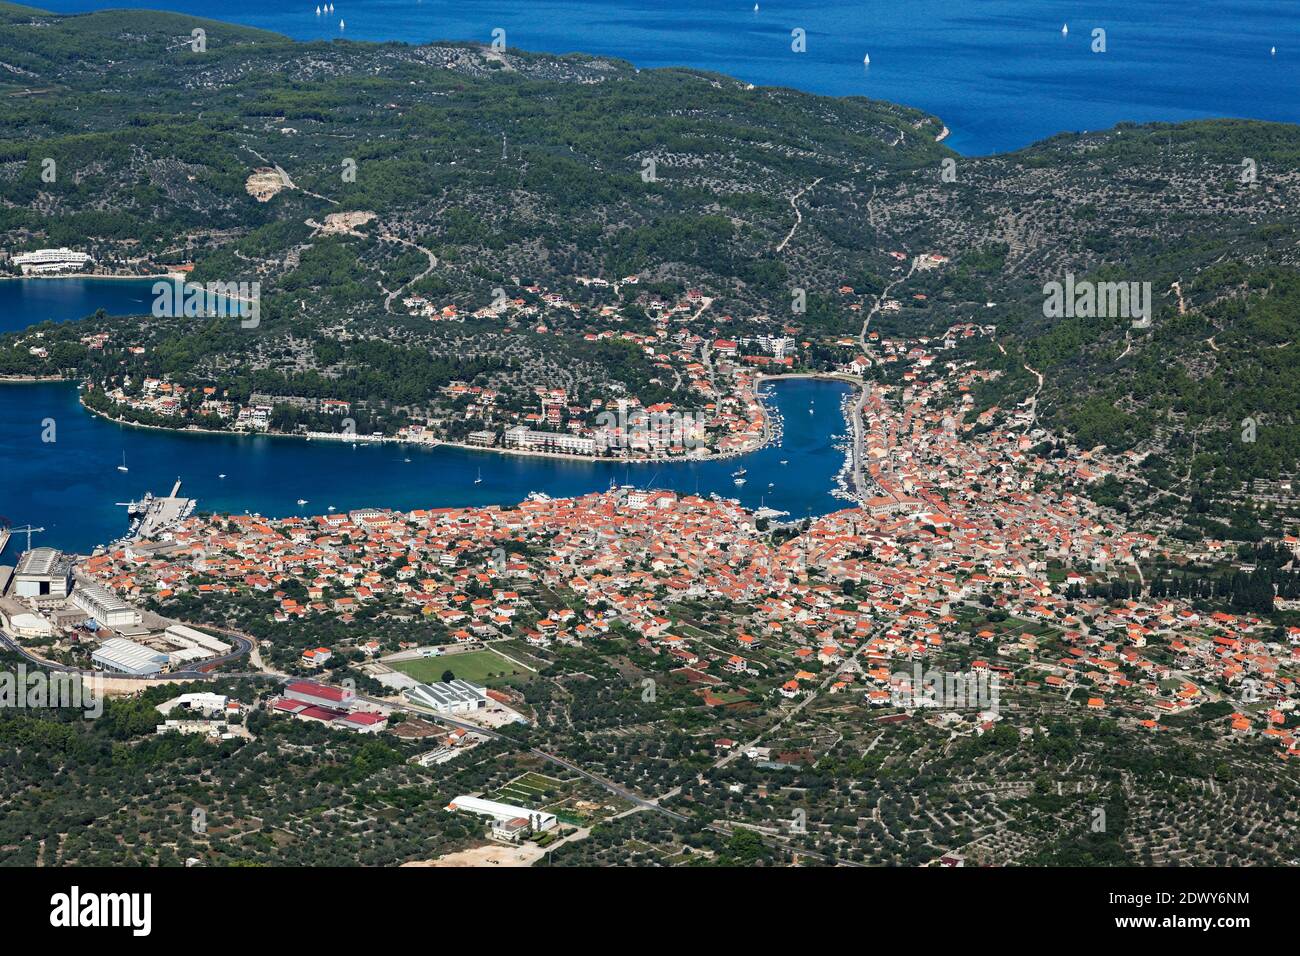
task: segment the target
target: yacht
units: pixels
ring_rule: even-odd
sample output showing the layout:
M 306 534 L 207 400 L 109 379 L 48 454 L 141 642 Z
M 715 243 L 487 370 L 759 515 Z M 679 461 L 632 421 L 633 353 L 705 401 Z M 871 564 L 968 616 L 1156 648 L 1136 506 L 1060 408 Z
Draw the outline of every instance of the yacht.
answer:
M 308 499 L 297 499 L 297 505 L 300 507 L 308 504 Z
M 125 455 L 123 451 L 123 457 L 121 465 L 117 466 L 117 471 L 125 473 L 129 471 L 125 461 Z
M 742 477 L 747 474 L 747 469 L 743 467 L 732 473 L 732 477 Z
M 737 486 L 742 486 L 746 483 L 746 479 L 742 477 L 738 477 L 734 479 L 734 484 Z
M 1063 24 L 1061 31 L 1062 36 L 1068 36 L 1069 29 L 1067 24 Z
M 481 472 L 481 468 L 480 468 L 474 482 L 475 485 L 480 484 L 482 481 Z
M 869 54 L 864 54 L 864 58 L 863 63 L 868 66 L 870 65 L 870 59 Z
M 784 459 L 783 459 L 781 460 L 780 461 L 780 465 L 784 466 L 788 464 L 788 460 Z

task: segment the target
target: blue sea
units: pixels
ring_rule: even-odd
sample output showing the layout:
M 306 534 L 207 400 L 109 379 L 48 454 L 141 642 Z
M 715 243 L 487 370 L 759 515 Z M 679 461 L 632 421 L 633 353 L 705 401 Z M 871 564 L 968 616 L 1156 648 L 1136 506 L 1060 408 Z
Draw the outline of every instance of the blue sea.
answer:
M 128 280 L 105 278 L 36 278 L 0 280 L 0 332 L 15 331 L 46 321 L 61 322 L 84 318 L 102 308 L 109 315 L 146 315 L 151 311 L 153 299 L 151 288 L 154 280 Z
M 558 53 L 579 51 L 621 57 L 640 67 L 687 66 L 725 73 L 761 85 L 781 85 L 829 95 L 860 95 L 915 106 L 939 116 L 952 131 L 947 144 L 965 154 L 1012 150 L 1058 132 L 1105 128 L 1121 121 L 1177 121 L 1208 117 L 1243 117 L 1293 122 L 1300 120 L 1300 10 L 1294 0 L 910 0 L 757 0 L 698 0 L 687 3 L 652 0 L 336 0 L 333 14 L 315 15 L 316 4 L 307 0 L 39 0 L 32 4 L 63 13 L 111 7 L 159 8 L 245 24 L 301 39 L 427 42 L 441 39 L 490 42 L 494 28 L 505 29 L 507 46 Z M 805 30 L 806 52 L 792 53 L 791 30 Z M 1093 52 L 1093 30 L 1105 30 L 1105 52 Z

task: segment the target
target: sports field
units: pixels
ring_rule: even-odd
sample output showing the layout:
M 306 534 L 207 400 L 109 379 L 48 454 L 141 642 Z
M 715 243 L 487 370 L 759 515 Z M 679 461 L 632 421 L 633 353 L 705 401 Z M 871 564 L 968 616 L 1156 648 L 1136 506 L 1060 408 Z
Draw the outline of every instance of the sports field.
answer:
M 390 663 L 394 669 L 406 674 L 423 683 L 438 682 L 446 671 L 451 671 L 456 679 L 462 679 L 482 686 L 494 686 L 509 682 L 510 678 L 530 673 L 491 650 L 485 649 L 430 658 L 422 658 Z

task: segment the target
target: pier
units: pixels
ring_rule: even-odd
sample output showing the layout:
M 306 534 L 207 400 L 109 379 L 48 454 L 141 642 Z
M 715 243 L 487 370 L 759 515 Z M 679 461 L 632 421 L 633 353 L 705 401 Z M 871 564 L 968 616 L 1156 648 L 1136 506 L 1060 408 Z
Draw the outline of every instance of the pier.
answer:
M 169 495 L 155 498 L 150 492 L 139 502 L 119 503 L 128 507 L 128 512 L 134 519 L 129 539 L 149 539 L 169 529 L 192 513 L 197 503 L 195 499 L 180 497 L 182 482 L 178 477 Z

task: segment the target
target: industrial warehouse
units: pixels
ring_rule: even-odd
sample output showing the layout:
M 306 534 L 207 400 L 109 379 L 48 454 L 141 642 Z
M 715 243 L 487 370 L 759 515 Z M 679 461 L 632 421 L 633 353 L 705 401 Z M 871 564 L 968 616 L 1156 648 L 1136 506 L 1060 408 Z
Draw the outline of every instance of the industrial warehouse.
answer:
M 486 708 L 488 699 L 486 689 L 461 679 L 456 679 L 449 682 L 440 682 L 429 684 L 421 684 L 403 693 L 411 703 L 426 707 L 442 714 L 452 714 L 467 713 Z
M 230 654 L 233 645 L 186 625 L 143 613 L 112 589 L 78 576 L 76 559 L 54 548 L 37 546 L 22 552 L 15 567 L 0 567 L 0 627 L 14 639 L 24 641 L 32 650 L 71 654 L 73 661 L 85 654 L 85 664 L 108 674 L 145 678 L 178 671 Z
M 461 811 L 491 818 L 492 837 L 515 842 L 528 833 L 544 832 L 556 827 L 559 821 L 555 815 L 544 811 L 530 809 L 470 796 L 457 796 L 446 808 L 449 812 Z

